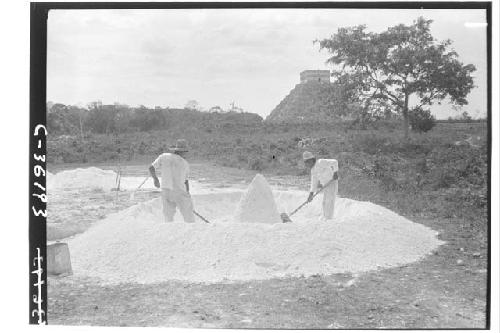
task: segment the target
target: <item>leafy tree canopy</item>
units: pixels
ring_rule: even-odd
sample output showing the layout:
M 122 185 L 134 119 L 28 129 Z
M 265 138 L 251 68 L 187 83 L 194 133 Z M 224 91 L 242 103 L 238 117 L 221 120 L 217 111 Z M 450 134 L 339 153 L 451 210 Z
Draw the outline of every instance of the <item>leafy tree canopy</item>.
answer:
M 400 24 L 379 33 L 367 32 L 364 25 L 337 29 L 339 31 L 329 38 L 318 41 L 321 49 L 326 49 L 332 56 L 326 61 L 334 66 L 333 76 L 340 82 L 347 85 L 356 91 L 355 95 L 362 103 L 364 108 L 369 109 L 373 104 L 388 103 L 394 111 L 403 115 L 406 136 L 408 136 L 408 116 L 410 95 L 418 98 L 415 108 L 439 102 L 448 97 L 456 105 L 467 105 L 466 97 L 474 86 L 472 74 L 475 70 L 475 66 L 471 64 L 465 65 L 458 60 L 458 54 L 451 48 L 452 40 L 437 41 L 431 34 L 430 27 L 432 21 L 420 17 L 410 26 Z

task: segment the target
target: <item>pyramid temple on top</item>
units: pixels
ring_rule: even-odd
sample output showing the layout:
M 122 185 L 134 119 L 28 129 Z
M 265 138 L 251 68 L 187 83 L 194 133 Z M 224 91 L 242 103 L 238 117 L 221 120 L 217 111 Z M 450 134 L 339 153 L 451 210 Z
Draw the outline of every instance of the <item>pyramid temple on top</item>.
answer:
M 328 70 L 305 70 L 300 73 L 300 83 L 313 82 L 326 83 L 330 83 L 330 71 Z
M 330 81 L 330 70 L 305 70 L 300 73 L 300 81 L 289 93 L 272 111 L 266 119 L 266 122 L 281 123 L 311 122 L 328 121 L 349 118 L 345 115 L 347 102 L 341 85 Z

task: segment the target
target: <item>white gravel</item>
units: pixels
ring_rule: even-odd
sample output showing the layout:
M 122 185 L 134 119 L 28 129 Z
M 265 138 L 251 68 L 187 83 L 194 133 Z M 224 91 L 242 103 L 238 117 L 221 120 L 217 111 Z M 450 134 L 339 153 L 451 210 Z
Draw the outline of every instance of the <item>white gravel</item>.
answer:
M 281 223 L 281 219 L 273 195 L 271 188 L 263 175 L 257 174 L 249 185 L 247 191 L 242 196 L 236 210 L 234 221 L 252 223 Z
M 47 177 L 47 186 L 49 190 L 64 189 L 89 188 L 96 188 L 105 190 L 109 190 L 116 186 L 116 178 L 117 174 L 111 170 L 105 170 L 94 167 L 90 167 L 88 168 L 80 168 L 62 171 L 56 174 L 48 172 Z
M 185 224 L 177 213 L 175 223 L 163 223 L 161 216 L 161 202 L 157 199 L 131 207 L 108 217 L 69 241 L 73 270 L 75 275 L 101 278 L 104 283 L 136 282 L 141 283 L 154 283 L 169 280 L 179 280 L 208 283 L 266 279 L 290 276 L 309 276 L 314 274 L 355 273 L 405 264 L 421 259 L 442 243 L 436 236 L 436 232 L 422 225 L 414 223 L 383 207 L 371 203 L 339 198 L 337 202 L 334 221 L 320 222 L 321 200 L 316 200 L 294 216 L 293 223 L 281 224 L 235 222 L 234 214 L 242 195 L 241 191 L 221 193 L 211 193 L 193 196 L 195 207 L 203 215 L 214 221 L 211 225 L 203 223 Z M 307 193 L 300 191 L 273 191 L 279 210 L 289 212 L 307 197 Z

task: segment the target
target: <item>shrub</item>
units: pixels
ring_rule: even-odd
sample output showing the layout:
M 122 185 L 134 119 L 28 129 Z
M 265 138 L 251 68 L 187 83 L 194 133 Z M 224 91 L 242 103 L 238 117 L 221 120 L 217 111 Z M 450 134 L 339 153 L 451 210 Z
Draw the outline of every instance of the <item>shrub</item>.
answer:
M 409 120 L 411 127 L 413 131 L 421 133 L 422 132 L 426 132 L 432 129 L 436 124 L 435 116 L 431 115 L 430 110 L 419 107 L 415 107 L 409 111 Z
M 248 162 L 248 166 L 250 170 L 261 171 L 265 168 L 264 162 L 259 158 L 255 158 L 255 159 Z

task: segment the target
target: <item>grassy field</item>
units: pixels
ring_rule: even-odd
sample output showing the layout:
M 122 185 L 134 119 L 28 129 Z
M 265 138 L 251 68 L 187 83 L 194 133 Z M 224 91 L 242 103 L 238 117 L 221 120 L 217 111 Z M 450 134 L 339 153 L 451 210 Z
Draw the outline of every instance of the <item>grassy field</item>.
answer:
M 410 141 L 404 141 L 396 127 L 387 126 L 365 131 L 332 126 L 265 127 L 256 129 L 228 128 L 220 132 L 175 131 L 87 137 L 85 142 L 72 137 L 54 138 L 49 141 L 49 172 L 84 165 L 99 165 L 114 168 L 118 163 L 129 165 L 129 171 L 138 174 L 160 152 L 178 136 L 190 140 L 195 168 L 193 177 L 213 179 L 214 183 L 248 180 L 258 171 L 269 177 L 272 183 L 307 188 L 307 177 L 300 163 L 300 155 L 304 149 L 338 159 L 340 166 L 339 196 L 371 201 L 389 208 L 414 221 L 433 228 L 446 243 L 425 259 L 406 266 L 371 272 L 360 276 L 342 275 L 210 285 L 167 282 L 156 285 L 127 285 L 102 287 L 96 282 L 77 278 L 49 279 L 49 323 L 124 326 L 155 326 L 292 328 L 485 328 L 486 310 L 488 247 L 487 192 L 487 129 L 485 123 L 463 124 L 441 124 L 425 135 L 414 135 Z M 118 205 L 110 206 L 106 213 L 126 207 L 128 194 L 119 194 Z
M 381 200 L 390 204 L 392 208 L 404 214 L 425 214 L 430 217 L 459 217 L 485 220 L 487 199 L 487 124 L 483 123 L 440 123 L 431 131 L 425 134 L 414 134 L 408 142 L 404 140 L 397 124 L 385 123 L 374 129 L 367 130 L 351 129 L 344 124 L 331 125 L 325 124 L 284 126 L 268 124 L 257 126 L 227 124 L 226 128 L 208 128 L 196 129 L 187 127 L 155 132 L 135 132 L 119 135 L 92 135 L 82 141 L 77 137 L 66 136 L 49 138 L 48 147 L 49 165 L 70 165 L 85 163 L 92 165 L 105 163 L 116 166 L 124 164 L 150 163 L 179 138 L 186 138 L 190 144 L 192 161 L 215 163 L 219 166 L 244 169 L 285 176 L 304 176 L 305 172 L 301 160 L 303 150 L 310 150 L 322 157 L 336 158 L 339 162 L 342 188 L 348 191 L 347 196 L 356 196 L 359 191 L 370 201 Z M 374 181 L 379 185 L 372 191 L 364 188 L 366 180 Z

